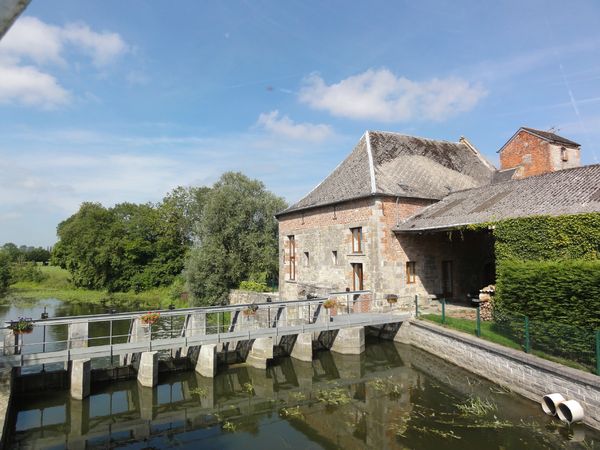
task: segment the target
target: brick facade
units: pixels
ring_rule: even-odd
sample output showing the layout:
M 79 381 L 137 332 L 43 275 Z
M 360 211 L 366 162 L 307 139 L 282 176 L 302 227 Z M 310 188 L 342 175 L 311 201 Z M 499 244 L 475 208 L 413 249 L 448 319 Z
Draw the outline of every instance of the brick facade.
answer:
M 396 294 L 402 296 L 442 294 L 442 261 L 452 261 L 453 281 L 451 289 L 455 298 L 464 297 L 468 291 L 482 287 L 482 268 L 491 261 L 491 238 L 485 233 L 470 232 L 449 234 L 445 232 L 421 235 L 397 235 L 391 230 L 397 223 L 415 214 L 433 202 L 428 200 L 404 198 L 380 197 L 362 199 L 290 213 L 279 218 L 280 296 L 281 300 L 294 300 L 310 294 L 324 295 L 330 292 L 353 288 L 353 263 L 362 263 L 364 290 L 375 290 L 377 295 Z M 352 253 L 352 228 L 361 227 L 363 232 L 362 253 Z M 294 280 L 290 280 L 289 236 L 294 236 L 296 268 Z M 407 261 L 415 261 L 416 275 L 414 283 L 407 283 L 406 266 Z
M 578 147 L 571 147 L 554 144 L 524 130 L 520 130 L 505 146 L 500 152 L 500 156 L 501 170 L 513 168 L 518 168 L 514 178 L 523 178 L 580 166 L 580 151 Z

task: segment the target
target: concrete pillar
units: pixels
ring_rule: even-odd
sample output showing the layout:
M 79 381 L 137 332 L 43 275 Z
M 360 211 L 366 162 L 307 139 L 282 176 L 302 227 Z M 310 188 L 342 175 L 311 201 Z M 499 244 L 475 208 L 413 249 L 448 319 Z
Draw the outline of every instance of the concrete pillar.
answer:
M 84 436 L 88 433 L 89 423 L 89 400 L 80 401 L 76 399 L 70 398 L 68 405 L 68 412 L 67 423 L 69 427 L 68 436 L 69 442 L 78 440 L 77 438 Z
M 350 328 L 344 328 L 339 330 L 332 346 L 331 351 L 343 354 L 359 354 L 365 351 L 365 338 L 364 327 L 354 327 Z
M 13 331 L 9 329 L 5 329 L 3 335 L 3 339 L 4 347 L 3 352 L 4 356 L 14 355 L 17 343 L 16 336 Z
M 205 377 L 211 378 L 215 376 L 217 372 L 217 361 L 216 344 L 209 344 L 200 346 L 200 350 L 195 368 L 196 372 Z
M 331 352 L 332 360 L 335 365 L 340 378 L 347 380 L 357 380 L 362 377 L 365 360 L 365 354 L 343 354 Z
M 82 348 L 88 346 L 88 322 L 77 322 L 75 323 L 70 323 L 68 326 L 68 336 L 69 344 L 70 348 Z
M 273 340 L 270 336 L 265 338 L 258 338 L 253 341 L 252 347 L 250 351 L 246 360 L 246 363 L 253 367 L 261 369 L 266 369 L 268 360 L 273 358 Z
M 147 325 L 142 323 L 139 318 L 135 318 L 132 322 L 128 342 L 132 343 L 136 343 L 150 340 L 150 327 Z M 125 354 L 120 356 L 120 364 L 123 365 L 131 364 L 133 354 Z
M 154 406 L 154 401 L 155 389 L 147 389 L 138 384 L 137 394 L 138 395 L 140 418 L 145 421 L 152 421 L 154 418 L 153 410 Z
M 82 400 L 90 395 L 91 379 L 91 359 L 79 359 L 71 361 L 71 384 L 70 389 L 71 393 L 71 397 L 78 400 Z
M 312 362 L 313 356 L 312 337 L 312 333 L 300 333 L 297 337 L 293 348 L 290 355 L 291 357 L 299 360 L 308 362 Z
M 206 334 L 206 313 L 193 313 L 188 315 L 186 319 L 186 324 L 184 332 L 184 336 L 189 337 L 204 335 Z M 181 356 L 184 357 L 188 356 L 192 347 L 183 347 L 181 350 Z
M 146 387 L 153 387 L 157 385 L 158 379 L 158 352 L 153 351 L 151 352 L 145 352 L 141 353 L 141 357 L 139 366 L 138 370 L 137 379 L 140 385 Z

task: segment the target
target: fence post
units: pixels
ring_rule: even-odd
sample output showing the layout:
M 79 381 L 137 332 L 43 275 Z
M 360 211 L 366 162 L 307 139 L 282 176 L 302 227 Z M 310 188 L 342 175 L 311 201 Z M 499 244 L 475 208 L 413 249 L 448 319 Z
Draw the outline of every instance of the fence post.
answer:
M 442 298 L 442 324 L 445 324 L 445 307 L 446 305 L 445 298 Z
M 524 349 L 526 353 L 530 353 L 531 349 L 530 341 L 529 324 L 529 320 L 528 315 L 524 317 L 525 345 L 525 349 Z
M 418 318 L 419 314 L 418 296 L 418 294 L 416 294 L 415 297 L 415 318 Z
M 478 305 L 476 311 L 476 334 L 479 338 L 481 335 L 481 324 L 480 309 L 480 305 Z
M 596 374 L 600 376 L 600 330 L 596 330 L 595 336 L 596 352 Z

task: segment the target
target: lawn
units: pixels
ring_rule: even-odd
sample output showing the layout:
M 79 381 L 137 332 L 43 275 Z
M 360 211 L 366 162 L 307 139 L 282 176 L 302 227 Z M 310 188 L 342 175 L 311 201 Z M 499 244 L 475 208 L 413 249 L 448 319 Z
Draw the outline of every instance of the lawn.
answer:
M 498 327 L 493 322 L 481 321 L 480 327 L 481 331 L 480 337 L 485 340 L 518 350 L 524 350 L 524 345 L 514 336 L 508 336 L 500 332 Z M 446 327 L 474 335 L 476 335 L 476 321 L 467 319 L 448 317 L 444 318 L 446 323 L 442 324 L 442 316 L 434 314 L 423 314 L 418 317 L 441 325 Z M 534 349 L 530 353 L 542 358 L 570 367 L 588 372 L 593 371 L 591 367 L 582 364 L 576 361 L 556 356 Z

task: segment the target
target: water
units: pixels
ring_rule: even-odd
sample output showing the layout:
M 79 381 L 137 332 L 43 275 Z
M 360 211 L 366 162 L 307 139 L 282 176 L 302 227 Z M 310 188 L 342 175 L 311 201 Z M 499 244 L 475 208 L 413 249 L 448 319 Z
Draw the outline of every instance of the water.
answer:
M 346 356 L 328 352 L 319 352 L 312 364 L 285 358 L 279 359 L 266 372 L 243 366 L 222 369 L 215 379 L 207 379 L 193 373 L 161 374 L 158 387 L 152 389 L 139 387 L 136 380 L 92 386 L 92 396 L 82 402 L 71 400 L 68 391 L 55 391 L 21 396 L 14 399 L 14 414 L 8 430 L 8 448 L 181 448 L 241 448 L 245 449 L 298 448 L 392 449 L 399 448 L 434 449 L 531 449 L 600 448 L 600 433 L 579 424 L 569 429 L 555 419 L 545 416 L 538 405 L 418 349 L 390 342 L 369 341 L 364 355 Z M 106 312 L 101 305 L 72 304 L 50 299 L 38 301 L 18 301 L 0 308 L 0 318 L 14 319 L 20 316 L 39 317 L 45 306 L 51 317 Z M 476 415 L 476 408 L 464 408 L 472 398 L 483 415 Z M 54 338 L 67 331 L 53 330 Z M 138 304 L 129 309 L 140 309 Z
M 9 448 L 164 448 L 267 449 L 274 448 L 331 449 L 387 448 L 450 449 L 535 449 L 590 448 L 600 445 L 600 434 L 580 424 L 568 429 L 557 421 L 544 415 L 539 406 L 418 349 L 396 343 L 375 341 L 368 344 L 364 355 L 348 356 L 327 352 L 320 352 L 312 364 L 285 358 L 279 360 L 265 372 L 243 366 L 231 367 L 211 380 L 191 372 L 161 375 L 157 388 L 143 388 L 133 381 L 94 386 L 91 396 L 82 402 L 71 400 L 67 391 L 24 396 L 16 398 L 14 420 L 9 429 Z M 471 397 L 485 402 L 491 409 L 480 416 L 459 409 Z

